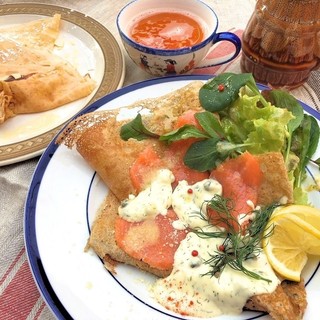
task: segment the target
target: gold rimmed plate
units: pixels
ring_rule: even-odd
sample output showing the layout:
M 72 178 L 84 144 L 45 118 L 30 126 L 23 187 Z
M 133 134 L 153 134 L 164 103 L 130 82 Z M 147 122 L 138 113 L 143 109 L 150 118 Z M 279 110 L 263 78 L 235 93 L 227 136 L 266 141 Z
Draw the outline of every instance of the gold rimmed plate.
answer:
M 114 36 L 101 24 L 95 20 L 79 12 L 66 8 L 52 5 L 24 3 L 22 4 L 9 4 L 0 6 L 0 27 L 22 23 L 53 15 L 56 13 L 61 14 L 61 29 L 58 41 L 62 46 L 54 49 L 54 53 L 64 58 L 76 67 L 81 74 L 89 73 L 92 78 L 96 81 L 97 85 L 93 93 L 89 96 L 49 111 L 33 114 L 19 115 L 8 120 L 0 126 L 0 166 L 19 162 L 40 155 L 63 125 L 82 109 L 105 95 L 114 91 L 123 85 L 125 69 L 123 54 Z

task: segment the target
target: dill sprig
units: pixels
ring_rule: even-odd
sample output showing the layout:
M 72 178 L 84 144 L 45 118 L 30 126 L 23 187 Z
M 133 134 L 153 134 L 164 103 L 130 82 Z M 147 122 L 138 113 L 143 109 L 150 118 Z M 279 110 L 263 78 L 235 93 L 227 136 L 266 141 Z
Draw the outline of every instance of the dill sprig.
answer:
M 218 225 L 225 225 L 226 228 L 218 228 L 218 231 L 210 231 L 210 228 L 195 228 L 192 231 L 202 238 L 220 238 L 224 239 L 222 245 L 220 246 L 222 250 L 216 250 L 211 254 L 209 259 L 204 262 L 210 265 L 211 269 L 206 275 L 219 277 L 227 265 L 233 269 L 240 271 L 249 276 L 255 279 L 270 282 L 270 280 L 265 278 L 258 274 L 247 269 L 243 264 L 245 260 L 257 258 L 262 250 L 260 244 L 263 237 L 267 237 L 274 231 L 269 229 L 265 236 L 262 235 L 270 217 L 277 205 L 268 206 L 262 209 L 256 209 L 246 214 L 255 214 L 255 217 L 245 230 L 242 229 L 237 219 L 231 214 L 234 207 L 233 201 L 217 195 L 210 200 L 203 204 L 212 209 L 217 213 L 218 218 L 215 218 L 214 223 Z M 209 226 L 211 224 L 210 219 L 201 212 L 200 214 L 201 218 L 207 221 Z

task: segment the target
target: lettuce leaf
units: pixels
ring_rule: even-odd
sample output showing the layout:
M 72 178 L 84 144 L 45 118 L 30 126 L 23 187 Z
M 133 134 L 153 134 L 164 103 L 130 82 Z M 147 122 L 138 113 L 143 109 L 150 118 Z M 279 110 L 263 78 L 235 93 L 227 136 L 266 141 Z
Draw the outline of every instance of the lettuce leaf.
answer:
M 294 117 L 291 112 L 284 108 L 278 108 L 270 103 L 263 107 L 259 105 L 260 95 L 250 96 L 240 91 L 239 97 L 221 117 L 222 125 L 229 141 L 236 143 L 245 143 L 249 145 L 247 148 L 250 152 L 257 154 L 272 151 L 276 151 L 283 152 L 286 145 L 286 140 L 289 134 L 287 127 L 288 122 Z

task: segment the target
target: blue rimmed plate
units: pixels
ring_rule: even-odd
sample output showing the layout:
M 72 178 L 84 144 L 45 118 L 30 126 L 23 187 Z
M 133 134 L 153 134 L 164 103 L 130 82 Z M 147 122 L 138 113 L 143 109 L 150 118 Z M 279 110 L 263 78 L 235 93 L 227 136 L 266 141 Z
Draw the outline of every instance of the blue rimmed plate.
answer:
M 25 240 L 29 262 L 36 282 L 46 302 L 58 319 L 94 320 L 103 319 L 135 319 L 139 320 L 188 319 L 172 313 L 158 305 L 150 296 L 148 288 L 154 277 L 129 266 L 119 265 L 116 276 L 109 273 L 94 253 L 84 251 L 94 216 L 108 190 L 95 173 L 75 150 L 70 150 L 63 146 L 57 146 L 53 141 L 49 145 L 40 160 L 34 174 L 26 202 L 25 215 Z M 138 100 L 160 96 L 177 89 L 195 80 L 207 80 L 209 76 L 182 76 L 180 77 L 160 78 L 139 83 L 120 89 L 100 99 L 85 109 L 83 113 L 90 112 L 100 109 L 111 109 L 130 104 Z M 320 280 L 319 259 L 310 259 L 303 275 L 305 279 L 308 296 L 308 308 L 304 319 L 314 319 L 314 315 L 320 314 L 320 305 L 318 301 L 320 293 Z M 214 318 L 218 320 L 227 319 L 270 319 L 265 314 L 253 312 L 244 312 L 238 316 L 227 316 Z M 316 190 L 310 194 L 311 201 L 320 209 L 320 197 Z M 312 184 L 318 169 L 310 164 L 308 180 Z M 320 116 L 315 110 L 303 104 L 304 110 L 319 120 Z M 315 156 L 319 158 L 320 148 Z

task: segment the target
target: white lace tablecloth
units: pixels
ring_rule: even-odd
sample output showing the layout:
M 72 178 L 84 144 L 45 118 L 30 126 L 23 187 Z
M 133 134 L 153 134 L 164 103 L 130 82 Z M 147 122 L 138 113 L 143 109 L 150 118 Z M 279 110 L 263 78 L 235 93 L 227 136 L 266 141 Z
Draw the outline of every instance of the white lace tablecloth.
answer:
M 50 320 L 55 318 L 40 295 L 29 268 L 24 243 L 23 221 L 24 217 L 24 205 L 32 175 L 39 160 L 39 156 L 32 159 L 22 162 L 0 167 L 0 293 L 0 320 L 6 320 L 35 319 Z M 73 0 L 59 1 L 42 1 L 43 3 L 59 5 L 85 13 L 98 21 L 108 28 L 120 43 L 115 24 L 115 19 L 118 12 L 128 1 Z M 252 12 L 255 4 L 255 0 L 244 0 L 238 1 L 235 9 L 235 0 L 207 0 L 206 2 L 214 8 L 220 20 L 218 31 L 225 31 L 229 30 L 241 35 Z M 320 71 L 314 71 L 305 85 L 292 91 L 295 96 L 316 110 L 320 111 Z M 125 54 L 126 62 L 126 74 L 124 86 L 150 78 L 147 74 L 137 68 Z M 213 74 L 218 74 L 225 71 L 240 73 L 239 61 L 240 56 L 231 63 L 218 67 L 213 67 L 206 70 L 197 71 L 196 73 Z M 17 1 L 0 1 L 0 4 L 19 2 Z M 219 52 L 224 52 L 222 43 Z M 23 2 L 42 2 L 40 1 L 18 1 Z

